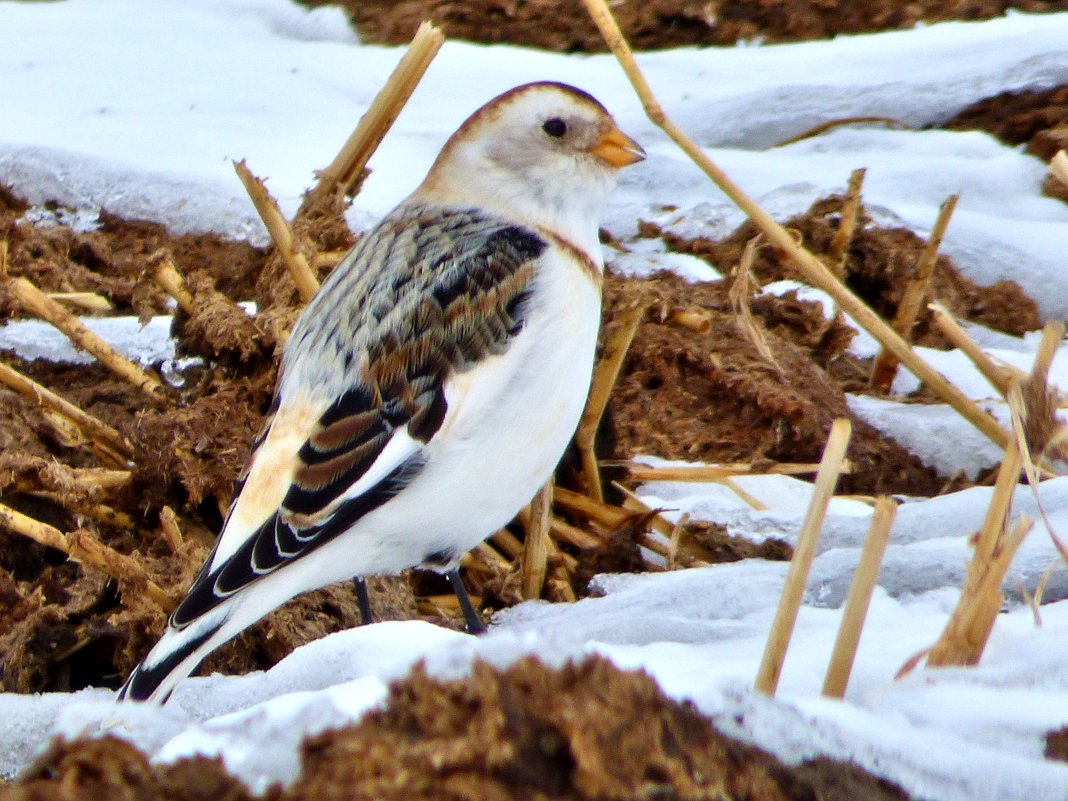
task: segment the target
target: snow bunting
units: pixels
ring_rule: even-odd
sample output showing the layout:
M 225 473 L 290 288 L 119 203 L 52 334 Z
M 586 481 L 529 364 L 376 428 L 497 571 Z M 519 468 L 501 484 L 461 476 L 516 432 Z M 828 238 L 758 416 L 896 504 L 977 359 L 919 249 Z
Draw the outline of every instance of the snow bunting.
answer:
M 587 396 L 600 317 L 602 263 L 597 224 L 619 169 L 645 158 L 642 148 L 621 132 L 606 109 L 590 95 L 562 83 L 538 82 L 514 88 L 478 109 L 448 140 L 422 184 L 358 243 L 331 274 L 299 318 L 284 350 L 274 403 L 238 488 L 221 535 L 159 642 L 129 677 L 118 697 L 162 702 L 208 653 L 293 596 L 353 576 L 396 572 L 415 565 L 449 572 L 464 553 L 512 519 L 550 476 L 574 432 Z

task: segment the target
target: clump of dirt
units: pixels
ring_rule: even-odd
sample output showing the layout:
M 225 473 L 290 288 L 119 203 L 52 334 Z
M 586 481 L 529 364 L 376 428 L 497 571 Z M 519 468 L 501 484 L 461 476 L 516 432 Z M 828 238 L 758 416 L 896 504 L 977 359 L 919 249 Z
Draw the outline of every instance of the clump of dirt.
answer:
M 968 105 L 940 126 L 950 130 L 984 130 L 1010 145 L 1026 144 L 1028 152 L 1048 162 L 1058 150 L 1068 148 L 1068 84 L 1050 88 L 1003 92 Z
M 1068 762 L 1068 726 L 1047 733 L 1044 754 L 1047 759 L 1064 762 Z
M 867 210 L 862 208 L 848 249 L 845 271 L 845 284 L 886 320 L 893 320 L 926 242 L 908 229 L 874 225 Z M 1014 281 L 1000 281 L 987 286 L 980 286 L 961 274 L 948 256 L 939 255 L 931 283 L 930 298 L 941 303 L 956 316 L 1017 336 L 1040 327 L 1041 323 L 1036 303 Z M 805 247 L 818 256 L 829 256 L 840 222 L 840 213 L 844 200 L 842 196 L 831 196 L 816 202 L 807 212 L 788 219 L 785 226 L 795 232 Z M 754 225 L 747 221 L 722 241 L 683 238 L 669 231 L 663 232 L 665 241 L 676 250 L 705 258 L 712 263 L 730 269 L 739 263 L 745 247 L 758 233 Z M 802 275 L 780 250 L 771 246 L 758 248 L 752 271 L 762 284 L 785 279 L 803 280 Z M 912 341 L 923 346 L 945 348 L 950 345 L 933 324 L 933 315 L 924 308 L 914 328 Z M 659 233 L 655 226 L 646 226 L 651 233 Z
M 611 444 L 606 458 L 621 459 L 643 453 L 694 461 L 727 462 L 793 461 L 818 463 L 833 419 L 850 415 L 843 390 L 826 369 L 840 356 L 852 335 L 840 321 L 827 322 L 817 302 L 768 298 L 754 308 L 765 325 L 763 333 L 773 360 L 767 360 L 753 343 L 739 333 L 728 295 L 728 281 L 692 285 L 674 274 L 662 274 L 650 279 L 608 279 L 605 295 L 605 317 L 637 303 L 650 303 L 609 403 L 602 443 Z M 839 481 L 840 492 L 936 494 L 944 481 L 906 450 L 860 421 L 855 421 L 848 455 L 854 470 Z M 705 331 L 670 323 L 673 310 L 684 308 L 700 308 L 710 323 Z
M 0 790 L 0 798 L 4 801 L 85 801 L 96 799 L 134 800 L 139 799 L 164 799 L 168 801 L 250 801 L 254 798 L 243 784 L 229 775 L 219 758 L 196 757 L 171 764 L 150 765 L 144 755 L 128 742 L 116 737 L 108 736 L 100 739 L 71 742 L 54 741 L 17 782 Z M 265 801 L 279 797 L 275 791 L 260 797 Z
M 851 764 L 824 758 L 789 767 L 765 751 L 726 736 L 692 706 L 668 699 L 647 674 L 621 671 L 602 657 L 554 670 L 529 657 L 502 671 L 477 662 L 470 677 L 451 681 L 430 678 L 421 666 L 392 686 L 386 704 L 355 725 L 309 738 L 302 748 L 302 773 L 288 790 L 270 789 L 261 799 L 273 801 L 327 801 L 344 799 L 468 801 L 538 798 L 579 801 L 599 799 L 745 799 L 759 801 L 870 799 L 874 801 L 909 798 L 902 789 Z M 0 792 L 3 801 L 28 801 L 32 799 L 164 798 L 176 801 L 211 799 L 251 800 L 248 790 L 227 775 L 219 761 L 199 758 L 170 765 L 152 765 L 130 745 L 116 738 L 55 744 L 14 785 Z
M 1068 85 L 1061 85 L 1054 88 L 1004 92 L 978 101 L 966 107 L 940 126 L 952 130 L 983 130 L 1012 145 L 1026 144 L 1027 152 L 1048 162 L 1059 150 L 1068 149 Z M 1044 181 L 1043 190 L 1047 195 L 1068 202 L 1068 186 L 1050 174 Z
M 721 0 L 712 4 L 703 0 L 655 0 L 639 3 L 613 3 L 612 11 L 632 46 L 640 50 L 692 45 L 730 45 L 741 41 L 759 39 L 773 42 L 798 41 L 899 28 L 946 20 L 977 20 L 1000 16 L 1010 7 L 1032 12 L 1048 12 L 1068 8 L 1064 0 L 921 0 L 912 3 L 902 0 L 856 3 L 841 0 Z M 564 52 L 605 50 L 604 42 L 580 3 L 563 4 L 550 0 L 302 0 L 307 6 L 343 5 L 362 40 L 386 44 L 406 44 L 420 23 L 428 18 L 443 29 L 448 37 L 487 43 L 511 43 Z

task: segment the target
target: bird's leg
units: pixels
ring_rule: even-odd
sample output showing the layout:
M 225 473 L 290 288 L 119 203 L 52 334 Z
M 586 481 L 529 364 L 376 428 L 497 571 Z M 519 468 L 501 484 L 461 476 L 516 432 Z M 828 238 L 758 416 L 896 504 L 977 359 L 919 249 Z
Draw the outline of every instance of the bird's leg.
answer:
M 353 581 L 360 611 L 361 619 L 361 625 L 368 625 L 374 622 L 370 604 L 369 596 L 365 579 L 361 576 L 354 576 Z
M 450 585 L 458 600 L 465 619 L 465 627 L 469 634 L 476 635 L 484 633 L 486 628 L 472 604 L 460 574 L 458 567 L 454 567 L 446 573 Z

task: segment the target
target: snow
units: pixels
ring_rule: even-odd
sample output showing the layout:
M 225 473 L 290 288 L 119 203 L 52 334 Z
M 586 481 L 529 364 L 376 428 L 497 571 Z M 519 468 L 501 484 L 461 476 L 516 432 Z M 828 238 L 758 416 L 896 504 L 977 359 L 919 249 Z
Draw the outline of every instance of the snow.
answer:
M 919 671 L 894 682 L 895 670 L 938 637 L 955 603 L 970 552 L 968 539 L 982 521 L 992 490 L 980 487 L 943 496 L 902 502 L 845 701 L 828 701 L 819 693 L 845 596 L 872 513 L 866 502 L 833 500 L 776 699 L 750 690 L 785 575 L 785 564 L 753 561 L 683 571 L 597 578 L 600 595 L 568 606 L 531 602 L 499 613 L 489 634 L 477 639 L 417 622 L 384 623 L 340 633 L 301 648 L 265 674 L 188 679 L 164 709 L 114 705 L 106 690 L 40 696 L 0 695 L 0 774 L 12 775 L 50 735 L 108 732 L 129 738 L 157 761 L 215 753 L 255 790 L 295 777 L 298 741 L 306 734 L 353 721 L 382 702 L 388 684 L 423 659 L 434 675 L 461 676 L 476 657 L 502 665 L 528 653 L 554 664 L 595 652 L 651 674 L 672 697 L 691 700 L 724 730 L 794 761 L 821 754 L 850 759 L 925 799 L 1064 799 L 1068 767 L 1042 759 L 1044 733 L 1068 723 L 1068 577 L 1043 523 L 1036 523 L 1005 580 L 1006 606 L 979 667 Z M 328 163 L 397 61 L 401 50 L 360 44 L 337 8 L 304 9 L 282 0 L 69 0 L 63 3 L 0 3 L 0 94 L 6 113 L 0 136 L 0 179 L 34 204 L 27 217 L 92 227 L 97 209 L 163 222 L 176 231 L 214 231 L 259 242 L 266 236 L 232 171 L 231 160 L 245 158 L 291 213 L 316 169 Z M 913 30 L 794 45 L 672 50 L 638 55 L 667 112 L 745 189 L 781 220 L 844 185 L 852 168 L 867 167 L 864 197 L 880 221 L 926 233 L 948 193 L 963 193 L 943 246 L 976 281 L 1016 278 L 1035 297 L 1047 318 L 1068 316 L 1068 208 L 1040 194 L 1044 164 L 983 134 L 855 126 L 776 148 L 774 144 L 830 117 L 890 115 L 914 128 L 937 123 L 972 101 L 1005 90 L 1068 83 L 1068 13 L 920 27 Z M 651 154 L 647 162 L 625 173 L 605 223 L 620 244 L 607 259 L 627 275 L 672 269 L 694 282 L 732 269 L 669 252 L 661 240 L 637 237 L 637 219 L 685 236 L 723 236 L 742 216 L 648 121 L 612 59 L 448 41 L 371 164 L 374 171 L 349 213 L 352 226 L 362 229 L 413 189 L 447 136 L 481 101 L 529 79 L 564 79 L 595 93 Z M 664 482 L 640 487 L 640 496 L 675 520 L 681 513 L 722 523 L 740 537 L 795 539 L 812 485 L 786 476 L 738 478 L 738 484 L 770 508 L 757 512 L 724 486 Z M 949 409 L 855 396 L 850 408 L 948 476 L 959 469 L 972 475 L 997 461 L 997 451 Z M 142 329 L 129 319 L 91 321 L 103 336 L 146 364 L 174 358 L 166 317 Z M 960 353 L 921 350 L 925 358 L 1005 423 L 1005 407 Z M 29 358 L 84 359 L 29 322 L 0 329 L 0 344 Z M 1027 371 L 1038 343 L 1034 335 L 1020 339 L 968 326 L 993 356 Z M 1041 499 L 1053 529 L 1068 533 L 1068 477 L 1044 482 Z M 1052 565 L 1039 627 L 1018 588 L 1033 592 Z M 812 288 L 781 282 L 764 290 L 820 300 L 830 318 L 834 303 Z M 1014 510 L 1040 519 L 1031 490 L 1018 490 Z M 1053 380 L 1068 386 L 1068 359 L 1054 363 Z M 916 380 L 902 370 L 894 392 L 914 392 Z M 875 342 L 859 334 L 852 351 L 871 356 Z M 70 210 L 41 207 L 55 200 Z

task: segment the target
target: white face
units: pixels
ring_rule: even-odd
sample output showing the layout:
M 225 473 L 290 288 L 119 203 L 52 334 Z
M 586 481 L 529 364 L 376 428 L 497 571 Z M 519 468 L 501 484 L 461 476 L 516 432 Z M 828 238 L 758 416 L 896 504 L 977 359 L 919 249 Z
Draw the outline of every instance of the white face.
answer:
M 449 141 L 432 173 L 449 174 L 451 184 L 463 184 L 464 194 L 481 200 L 488 208 L 496 206 L 541 224 L 565 219 L 577 225 L 595 228 L 619 168 L 642 159 L 643 153 L 639 146 L 620 132 L 611 116 L 593 98 L 569 87 L 553 84 L 532 84 L 512 91 L 494 100 L 475 113 Z

